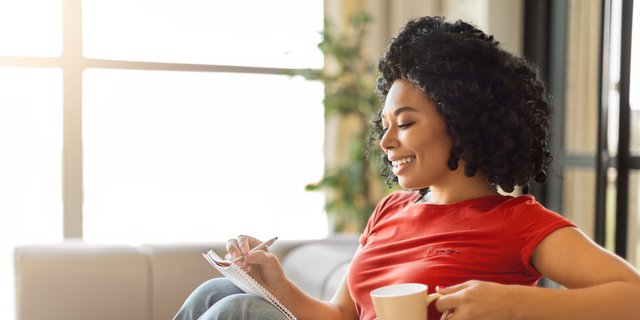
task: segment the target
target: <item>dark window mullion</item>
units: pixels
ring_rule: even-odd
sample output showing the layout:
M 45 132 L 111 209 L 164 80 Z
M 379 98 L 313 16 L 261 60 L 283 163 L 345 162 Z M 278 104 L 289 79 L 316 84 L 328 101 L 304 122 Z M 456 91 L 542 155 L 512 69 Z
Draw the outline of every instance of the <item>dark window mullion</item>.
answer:
M 632 37 L 633 0 L 622 0 L 621 36 L 621 50 L 619 90 L 620 96 L 619 127 L 618 158 L 617 190 L 616 207 L 616 222 L 615 253 L 621 257 L 626 259 L 627 245 L 628 203 L 630 144 L 630 106 L 629 102 L 630 86 L 631 41 Z
M 540 75 L 547 83 L 549 79 L 549 47 L 550 7 L 549 0 L 525 0 L 524 31 L 525 35 L 524 40 L 524 55 L 538 66 Z M 547 184 L 542 184 L 531 182 L 531 194 L 534 195 L 537 201 L 546 206 L 547 204 Z
M 565 115 L 566 75 L 568 4 L 566 1 L 550 1 L 549 32 L 549 62 L 548 67 L 549 73 L 548 77 L 549 89 L 549 93 L 554 99 L 555 112 L 552 120 L 551 127 L 552 140 L 550 142 L 550 147 L 554 160 L 551 164 L 549 178 L 547 182 L 547 194 L 545 206 L 551 210 L 562 214 L 564 193 L 564 186 L 562 180 L 556 178 L 558 173 L 562 175 L 565 169 L 564 159 L 566 155 L 565 148 Z
M 599 77 L 600 81 L 599 86 L 599 102 L 598 141 L 596 159 L 596 189 L 595 220 L 594 241 L 604 248 L 606 237 L 606 204 L 607 182 L 607 175 L 610 159 L 607 140 L 608 123 L 609 75 L 609 62 L 611 26 L 611 0 L 602 0 L 601 17 L 600 58 Z

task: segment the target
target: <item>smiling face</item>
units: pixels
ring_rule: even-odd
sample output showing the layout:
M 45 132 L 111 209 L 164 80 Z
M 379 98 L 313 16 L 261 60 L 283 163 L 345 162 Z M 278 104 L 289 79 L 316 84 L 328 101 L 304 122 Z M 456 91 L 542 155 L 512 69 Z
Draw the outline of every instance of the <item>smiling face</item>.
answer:
M 393 165 L 393 173 L 397 176 L 400 186 L 406 189 L 421 189 L 447 182 L 454 172 L 448 168 L 447 163 L 453 143 L 446 131 L 447 127 L 433 102 L 415 85 L 405 80 L 395 80 L 387 95 L 385 104 L 382 114 L 382 124 L 386 131 L 379 143 Z

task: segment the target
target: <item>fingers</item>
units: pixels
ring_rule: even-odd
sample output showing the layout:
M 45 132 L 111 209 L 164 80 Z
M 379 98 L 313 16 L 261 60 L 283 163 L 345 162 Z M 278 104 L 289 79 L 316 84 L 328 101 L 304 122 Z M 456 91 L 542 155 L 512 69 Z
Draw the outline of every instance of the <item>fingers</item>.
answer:
M 462 298 L 459 293 L 463 290 L 468 288 L 474 284 L 474 281 L 467 281 L 467 282 L 460 284 L 448 287 L 436 287 L 437 292 L 444 295 L 438 299 L 435 304 L 436 308 L 439 312 L 444 312 L 448 310 L 453 311 L 460 306 L 461 300 Z M 450 316 L 446 318 L 453 317 L 453 312 Z
M 437 286 L 436 289 L 437 292 L 442 294 L 445 295 L 454 293 L 467 288 L 473 284 L 473 281 L 468 281 L 461 284 L 456 285 L 448 287 L 443 287 Z
M 226 260 L 233 261 L 240 257 L 244 257 L 251 252 L 251 248 L 255 247 L 261 243 L 260 241 L 252 237 L 245 235 L 241 235 L 234 239 L 229 239 L 226 244 L 227 251 L 228 253 L 225 257 Z M 235 263 L 239 266 L 244 269 L 248 272 L 245 268 L 248 268 L 248 263 L 242 258 Z M 269 253 L 269 250 L 265 248 L 264 251 Z
M 438 311 L 442 313 L 446 312 L 447 311 L 454 311 L 457 306 L 459 305 L 459 302 L 456 298 L 452 299 L 452 296 L 442 296 L 435 302 L 435 306 Z M 446 297 L 447 299 L 444 298 Z
M 257 241 L 253 238 L 245 235 L 241 235 L 237 238 L 238 244 L 242 254 L 245 255 L 249 252 L 250 248 L 250 243 L 256 242 Z
M 272 255 L 267 253 L 267 252 L 260 250 L 256 250 L 258 251 L 252 251 L 248 253 L 245 257 L 246 261 L 252 264 L 263 264 L 270 259 Z
M 226 248 L 228 253 L 227 257 L 224 257 L 228 260 L 232 260 L 236 258 L 242 254 L 241 251 L 240 247 L 238 243 L 237 239 L 229 239 L 226 244 Z
M 246 235 L 241 235 L 234 239 L 229 239 L 226 244 L 227 251 L 234 259 L 242 255 L 246 255 L 249 251 L 251 246 L 256 244 L 260 242 L 256 239 Z
M 258 265 L 267 263 L 271 259 L 276 257 L 270 253 L 260 250 L 257 251 L 250 251 L 246 256 L 245 254 L 244 259 L 235 263 L 238 267 L 242 268 L 246 273 L 250 272 L 252 263 Z M 232 256 L 228 253 L 224 259 L 232 261 Z
M 251 268 L 251 265 L 263 265 L 272 263 L 274 259 L 277 260 L 277 258 L 272 254 L 262 250 L 255 251 L 250 251 L 245 257 L 245 261 L 241 261 L 247 263 L 243 269 L 247 272 L 249 272 Z

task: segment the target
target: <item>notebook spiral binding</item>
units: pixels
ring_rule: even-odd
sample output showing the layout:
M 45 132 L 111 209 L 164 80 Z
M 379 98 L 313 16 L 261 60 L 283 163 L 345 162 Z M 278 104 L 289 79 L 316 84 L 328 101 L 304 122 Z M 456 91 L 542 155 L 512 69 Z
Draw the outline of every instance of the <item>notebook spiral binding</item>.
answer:
M 280 303 L 278 299 L 274 296 L 247 273 L 235 264 L 232 264 L 228 267 L 219 265 L 215 262 L 216 258 L 220 260 L 219 256 L 211 249 L 208 253 L 203 254 L 207 261 L 217 269 L 230 280 L 244 291 L 248 291 L 243 288 L 243 286 L 247 286 L 250 290 L 246 293 L 252 293 L 260 296 L 264 299 L 269 302 L 285 315 L 289 320 L 297 320 L 290 310 Z M 228 273 L 241 276 L 241 280 L 229 275 Z M 243 283 L 236 283 L 237 280 Z
M 283 305 L 279 301 L 279 300 L 263 287 L 254 279 L 247 273 L 235 264 L 230 265 L 238 274 L 245 279 L 254 290 L 258 292 L 262 295 L 266 295 L 265 299 L 274 303 L 276 307 L 290 319 L 293 320 L 297 320 L 295 316 Z

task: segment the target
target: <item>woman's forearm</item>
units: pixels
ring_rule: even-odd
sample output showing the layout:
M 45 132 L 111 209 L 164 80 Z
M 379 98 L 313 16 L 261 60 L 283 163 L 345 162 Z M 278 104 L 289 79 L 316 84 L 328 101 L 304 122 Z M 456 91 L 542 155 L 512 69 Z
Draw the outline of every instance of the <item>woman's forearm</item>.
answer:
M 353 320 L 346 311 L 342 309 L 338 303 L 322 301 L 314 298 L 308 295 L 301 290 L 294 284 L 290 282 L 280 295 L 282 299 L 279 298 L 282 304 L 286 307 L 300 320 L 332 319 L 341 320 Z
M 603 284 L 587 288 L 575 289 L 557 289 L 522 287 L 515 287 L 513 310 L 514 319 L 528 320 L 533 319 L 569 319 L 594 320 L 613 319 L 617 320 L 632 319 L 640 319 L 640 284 L 618 281 Z

